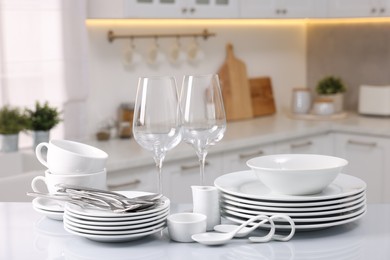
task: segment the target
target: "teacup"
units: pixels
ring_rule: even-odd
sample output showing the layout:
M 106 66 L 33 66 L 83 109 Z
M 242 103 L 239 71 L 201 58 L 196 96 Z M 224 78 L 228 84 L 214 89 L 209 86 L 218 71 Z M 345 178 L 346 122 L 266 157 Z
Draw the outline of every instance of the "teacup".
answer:
M 77 142 L 65 140 L 52 140 L 48 143 L 45 142 L 38 144 L 35 151 L 37 159 L 50 170 L 51 174 L 58 174 L 62 175 L 73 174 L 87 174 L 99 172 L 105 168 L 105 164 L 108 157 L 107 153 L 99 149 L 92 146 Z M 43 156 L 42 151 L 43 146 L 47 148 L 47 152 L 46 161 Z
M 45 176 L 36 176 L 32 181 L 31 186 L 34 192 L 39 192 L 44 193 L 46 192 L 39 189 L 39 182 L 43 182 L 46 186 L 49 193 L 56 193 L 58 189 L 57 184 L 61 183 L 74 185 L 92 188 L 103 189 L 107 189 L 106 180 L 106 169 L 102 169 L 104 170 L 95 173 L 87 174 L 72 174 L 74 175 L 67 174 L 61 175 L 53 174 L 48 170 L 45 171 Z
M 196 213 L 178 213 L 170 215 L 167 219 L 168 231 L 171 239 L 178 242 L 194 242 L 191 236 L 195 234 L 202 233 L 206 232 L 207 220 L 207 216 L 202 214 Z

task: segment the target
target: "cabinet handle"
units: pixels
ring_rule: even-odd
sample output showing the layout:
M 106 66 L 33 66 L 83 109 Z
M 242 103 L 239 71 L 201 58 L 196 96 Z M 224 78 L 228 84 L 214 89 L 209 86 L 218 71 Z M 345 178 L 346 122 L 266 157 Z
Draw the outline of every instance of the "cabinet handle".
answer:
M 239 154 L 239 159 L 243 159 L 250 158 L 258 156 L 264 155 L 264 151 L 260 150 L 258 151 L 256 151 L 251 153 L 247 153 Z
M 380 8 L 379 12 L 382 13 L 386 12 L 385 11 L 385 8 Z
M 377 9 L 376 11 L 376 8 L 372 8 L 371 11 L 371 13 L 376 13 Z
M 282 13 L 285 14 L 287 14 L 287 9 L 283 9 Z
M 198 168 L 201 166 L 198 164 L 194 164 L 192 165 L 182 165 L 181 167 L 181 171 L 184 171 L 196 168 Z M 207 162 L 205 162 L 205 167 L 211 165 Z
M 196 9 L 192 7 L 191 9 L 190 7 L 190 12 L 191 14 L 195 13 Z
M 123 187 L 131 185 L 137 185 L 141 183 L 141 180 L 137 179 L 124 183 L 118 184 L 107 184 L 107 186 L 109 190 L 113 189 L 117 189 Z
M 281 10 L 280 9 L 276 9 L 276 14 L 280 14 L 281 12 Z
M 181 10 L 184 15 L 187 11 L 187 8 L 182 8 L 182 10 Z
M 311 141 L 307 141 L 305 142 L 293 144 L 290 145 L 291 150 L 292 149 L 299 148 L 303 147 L 310 146 L 313 144 Z
M 365 146 L 370 147 L 376 147 L 377 145 L 377 143 L 375 142 L 367 142 L 352 140 L 348 140 L 347 143 L 353 145 Z

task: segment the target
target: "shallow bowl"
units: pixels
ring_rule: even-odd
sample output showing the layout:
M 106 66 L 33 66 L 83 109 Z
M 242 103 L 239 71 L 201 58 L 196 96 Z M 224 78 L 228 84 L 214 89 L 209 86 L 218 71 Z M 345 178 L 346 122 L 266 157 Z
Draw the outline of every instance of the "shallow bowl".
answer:
M 306 195 L 319 193 L 335 180 L 337 176 L 348 163 L 347 160 L 340 158 L 331 156 L 311 154 L 279 154 L 275 155 L 270 155 L 253 158 L 247 161 L 247 165 L 252 169 L 257 178 L 275 193 L 290 195 Z

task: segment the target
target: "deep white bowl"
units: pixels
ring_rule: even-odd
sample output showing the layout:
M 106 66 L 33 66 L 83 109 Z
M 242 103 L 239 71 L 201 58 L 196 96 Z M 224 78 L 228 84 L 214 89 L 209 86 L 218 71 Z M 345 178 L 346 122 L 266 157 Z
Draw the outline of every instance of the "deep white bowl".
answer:
M 253 158 L 247 161 L 247 165 L 251 168 L 260 181 L 274 192 L 276 193 L 290 195 L 306 195 L 319 193 L 331 183 L 348 163 L 348 161 L 341 158 L 330 156 L 311 154 L 279 154 L 275 155 L 270 155 Z

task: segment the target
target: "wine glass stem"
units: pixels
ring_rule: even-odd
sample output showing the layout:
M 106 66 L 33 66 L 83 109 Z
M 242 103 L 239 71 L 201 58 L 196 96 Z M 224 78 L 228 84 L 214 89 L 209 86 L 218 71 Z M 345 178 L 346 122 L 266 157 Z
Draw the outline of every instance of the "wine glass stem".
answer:
M 157 178 L 158 182 L 158 193 L 161 194 L 163 193 L 162 182 L 162 166 L 163 160 L 161 157 L 159 160 L 158 159 L 156 163 L 158 174 L 158 180 Z
M 207 152 L 204 151 L 198 154 L 198 155 L 200 166 L 200 185 L 203 186 L 205 182 L 204 179 L 205 164 L 205 160 L 206 158 Z

